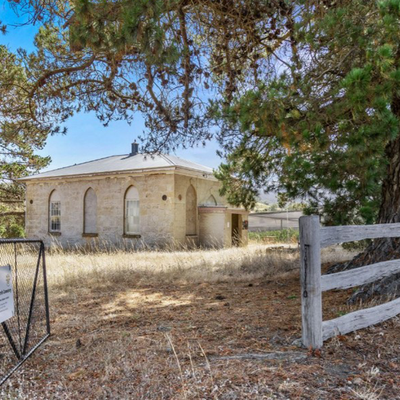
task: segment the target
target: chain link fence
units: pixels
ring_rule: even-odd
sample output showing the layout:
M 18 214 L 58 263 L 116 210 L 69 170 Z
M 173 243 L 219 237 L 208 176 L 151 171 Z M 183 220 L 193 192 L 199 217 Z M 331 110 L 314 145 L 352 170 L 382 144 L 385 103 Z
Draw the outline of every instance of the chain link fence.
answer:
M 298 229 L 299 218 L 304 214 L 300 211 L 281 211 L 277 212 L 265 212 L 251 213 L 249 216 L 249 232 L 258 232 L 278 230 L 289 229 Z
M 4 383 L 10 376 L 50 335 L 49 309 L 46 277 L 45 254 L 43 242 L 23 239 L 0 240 L 0 271 L 2 279 L 0 284 L 11 289 L 0 291 L 0 319 L 1 323 L 0 334 L 0 386 Z

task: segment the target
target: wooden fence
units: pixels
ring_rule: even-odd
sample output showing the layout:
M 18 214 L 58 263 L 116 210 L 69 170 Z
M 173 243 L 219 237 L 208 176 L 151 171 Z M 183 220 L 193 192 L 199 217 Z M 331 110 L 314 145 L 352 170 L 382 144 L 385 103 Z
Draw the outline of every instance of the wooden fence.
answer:
M 394 260 L 382 262 L 342 272 L 321 276 L 321 248 L 327 247 L 334 244 L 369 239 L 389 237 L 400 237 L 400 223 L 355 226 L 320 227 L 319 216 L 302 216 L 299 221 L 301 256 L 302 342 L 306 347 L 321 348 L 324 340 L 339 334 L 344 334 L 382 322 L 395 316 L 400 313 L 400 298 L 378 306 L 353 312 L 328 321 L 322 321 L 322 292 L 334 289 L 345 289 L 373 282 L 384 277 L 400 272 L 400 260 Z

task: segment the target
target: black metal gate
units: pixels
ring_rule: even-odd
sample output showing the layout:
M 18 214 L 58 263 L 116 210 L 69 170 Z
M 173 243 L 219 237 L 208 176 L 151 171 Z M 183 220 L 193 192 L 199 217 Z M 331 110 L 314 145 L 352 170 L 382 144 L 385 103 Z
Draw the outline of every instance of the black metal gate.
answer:
M 2 239 L 0 243 L 0 271 L 3 288 L 9 286 L 12 290 L 0 290 L 0 319 L 10 313 L 12 298 L 14 302 L 12 316 L 1 323 L 0 334 L 0 386 L 4 383 L 22 364 L 50 335 L 49 307 L 46 276 L 45 251 L 43 241 L 20 239 Z M 7 300 L 7 295 L 12 296 Z

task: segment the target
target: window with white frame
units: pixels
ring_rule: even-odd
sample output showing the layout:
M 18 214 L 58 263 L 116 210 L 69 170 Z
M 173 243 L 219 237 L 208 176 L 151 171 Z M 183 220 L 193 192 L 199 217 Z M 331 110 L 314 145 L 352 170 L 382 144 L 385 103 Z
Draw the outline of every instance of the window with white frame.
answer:
M 138 191 L 135 187 L 131 186 L 126 193 L 125 198 L 125 233 L 128 234 L 136 235 L 140 234 L 140 212 L 139 195 Z
M 49 205 L 49 231 L 52 232 L 61 232 L 61 201 L 58 192 L 54 190 L 51 194 L 50 196 Z

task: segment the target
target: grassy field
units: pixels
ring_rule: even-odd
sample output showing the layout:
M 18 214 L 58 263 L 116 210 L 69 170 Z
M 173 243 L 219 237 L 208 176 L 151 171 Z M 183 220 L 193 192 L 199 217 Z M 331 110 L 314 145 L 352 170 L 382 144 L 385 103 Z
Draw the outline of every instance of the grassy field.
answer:
M 271 257 L 265 257 L 265 246 L 259 245 L 254 245 L 249 248 L 234 248 L 219 250 L 195 251 L 144 251 L 128 252 L 116 250 L 90 253 L 84 253 L 75 252 L 67 253 L 55 250 L 48 258 L 48 276 L 50 284 L 55 288 L 75 287 L 79 286 L 113 284 L 134 285 L 149 284 L 162 282 L 179 284 L 208 282 L 252 280 L 272 275 L 297 268 L 297 253 L 285 254 L 275 254 Z
M 0 394 L 2 399 L 272 399 L 394 399 L 398 394 L 399 356 L 398 335 L 399 321 L 395 319 L 380 326 L 328 341 L 322 353 L 312 354 L 306 349 L 298 348 L 293 342 L 301 336 L 299 265 L 297 247 L 272 249 L 260 244 L 252 244 L 246 248 L 173 252 L 165 251 L 133 252 L 113 251 L 87 254 L 55 251 L 47 256 L 51 306 L 52 336 L 3 388 Z M 333 318 L 351 310 L 345 303 L 349 290 L 324 295 L 324 318 Z M 323 258 L 327 263 L 350 255 L 340 250 L 323 253 Z

